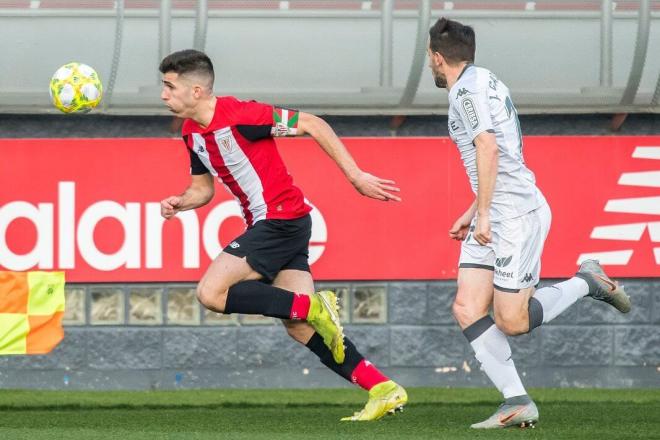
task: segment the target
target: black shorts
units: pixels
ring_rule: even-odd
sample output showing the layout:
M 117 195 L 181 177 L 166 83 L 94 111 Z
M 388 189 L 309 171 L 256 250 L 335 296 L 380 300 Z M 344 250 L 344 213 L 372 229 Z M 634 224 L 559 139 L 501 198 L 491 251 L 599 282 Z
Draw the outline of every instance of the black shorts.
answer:
M 224 248 L 224 252 L 241 258 L 246 257 L 247 261 L 251 268 L 263 276 L 265 281 L 272 282 L 280 271 L 288 269 L 300 270 L 310 272 L 308 261 L 309 253 L 309 241 L 311 237 L 311 228 L 312 224 L 310 214 L 300 218 L 291 220 L 269 219 L 259 221 L 249 228 L 241 235 Z

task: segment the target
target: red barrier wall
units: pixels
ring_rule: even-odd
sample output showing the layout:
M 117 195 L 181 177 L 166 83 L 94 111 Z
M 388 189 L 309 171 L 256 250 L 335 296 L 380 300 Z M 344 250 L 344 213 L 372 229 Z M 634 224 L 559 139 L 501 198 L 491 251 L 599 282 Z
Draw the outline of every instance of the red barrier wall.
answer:
M 210 257 L 243 230 L 235 203 L 220 185 L 211 205 L 187 214 L 186 220 L 165 222 L 158 216 L 160 199 L 181 192 L 188 184 L 188 156 L 180 140 L 168 139 L 32 139 L 28 140 L 0 140 L 0 267 L 11 270 L 62 269 L 68 272 L 68 281 L 105 282 L 146 281 L 191 281 L 199 278 Z M 459 244 L 449 239 L 446 230 L 469 205 L 473 198 L 456 147 L 446 138 L 346 138 L 345 143 L 363 169 L 382 177 L 394 179 L 401 188 L 402 203 L 384 203 L 364 198 L 355 192 L 335 165 L 311 139 L 278 139 L 282 155 L 295 181 L 316 208 L 311 251 L 315 278 L 324 280 L 413 279 L 455 279 Z M 596 252 L 613 276 L 645 277 L 660 276 L 660 136 L 650 137 L 525 137 L 525 156 L 553 210 L 553 223 L 543 257 L 542 277 L 566 277 L 574 273 L 579 258 Z

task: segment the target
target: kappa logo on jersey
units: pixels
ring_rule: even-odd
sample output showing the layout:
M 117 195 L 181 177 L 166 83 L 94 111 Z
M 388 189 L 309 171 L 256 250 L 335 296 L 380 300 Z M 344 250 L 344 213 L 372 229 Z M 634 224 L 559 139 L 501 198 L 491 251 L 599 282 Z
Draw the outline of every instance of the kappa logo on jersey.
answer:
M 496 266 L 499 267 L 505 267 L 508 265 L 509 265 L 512 260 L 513 256 L 507 256 L 509 257 L 504 257 L 496 258 L 495 263 Z
M 529 282 L 533 280 L 533 277 L 531 273 L 526 273 L 522 280 L 522 282 Z
M 460 88 L 457 94 L 458 97 L 461 97 L 468 94 L 471 94 L 471 92 L 465 88 Z
M 205 151 L 205 149 L 203 145 L 199 145 L 197 149 L 197 152 L 200 153 L 204 153 Z
M 468 119 L 473 130 L 477 128 L 479 124 L 479 120 L 473 101 L 469 98 L 465 98 L 462 102 L 462 107 L 465 114 Z

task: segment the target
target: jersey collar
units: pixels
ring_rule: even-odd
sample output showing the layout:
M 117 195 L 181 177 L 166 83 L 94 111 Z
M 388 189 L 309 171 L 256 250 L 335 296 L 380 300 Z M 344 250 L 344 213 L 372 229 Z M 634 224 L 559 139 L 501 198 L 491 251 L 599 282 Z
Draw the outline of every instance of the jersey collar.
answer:
M 467 63 L 464 67 L 463 69 L 457 78 L 456 82 L 458 82 L 462 76 L 467 70 L 470 67 L 475 66 L 471 63 Z

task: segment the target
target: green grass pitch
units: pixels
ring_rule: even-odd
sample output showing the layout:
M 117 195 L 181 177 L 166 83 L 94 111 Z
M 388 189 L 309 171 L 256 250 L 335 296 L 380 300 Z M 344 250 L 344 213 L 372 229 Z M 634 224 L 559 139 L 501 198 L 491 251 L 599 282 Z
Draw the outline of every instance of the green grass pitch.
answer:
M 538 389 L 531 392 L 539 407 L 541 420 L 535 429 L 517 429 L 478 432 L 469 429 L 469 424 L 484 419 L 495 410 L 499 402 L 498 393 L 489 389 L 409 388 L 410 403 L 403 412 L 374 423 L 340 423 L 338 419 L 359 409 L 365 403 L 366 393 L 352 389 L 296 390 L 217 390 L 118 392 L 0 391 L 0 439 L 83 439 L 87 440 L 172 439 L 306 439 L 502 439 L 660 439 L 660 389 L 646 390 Z

